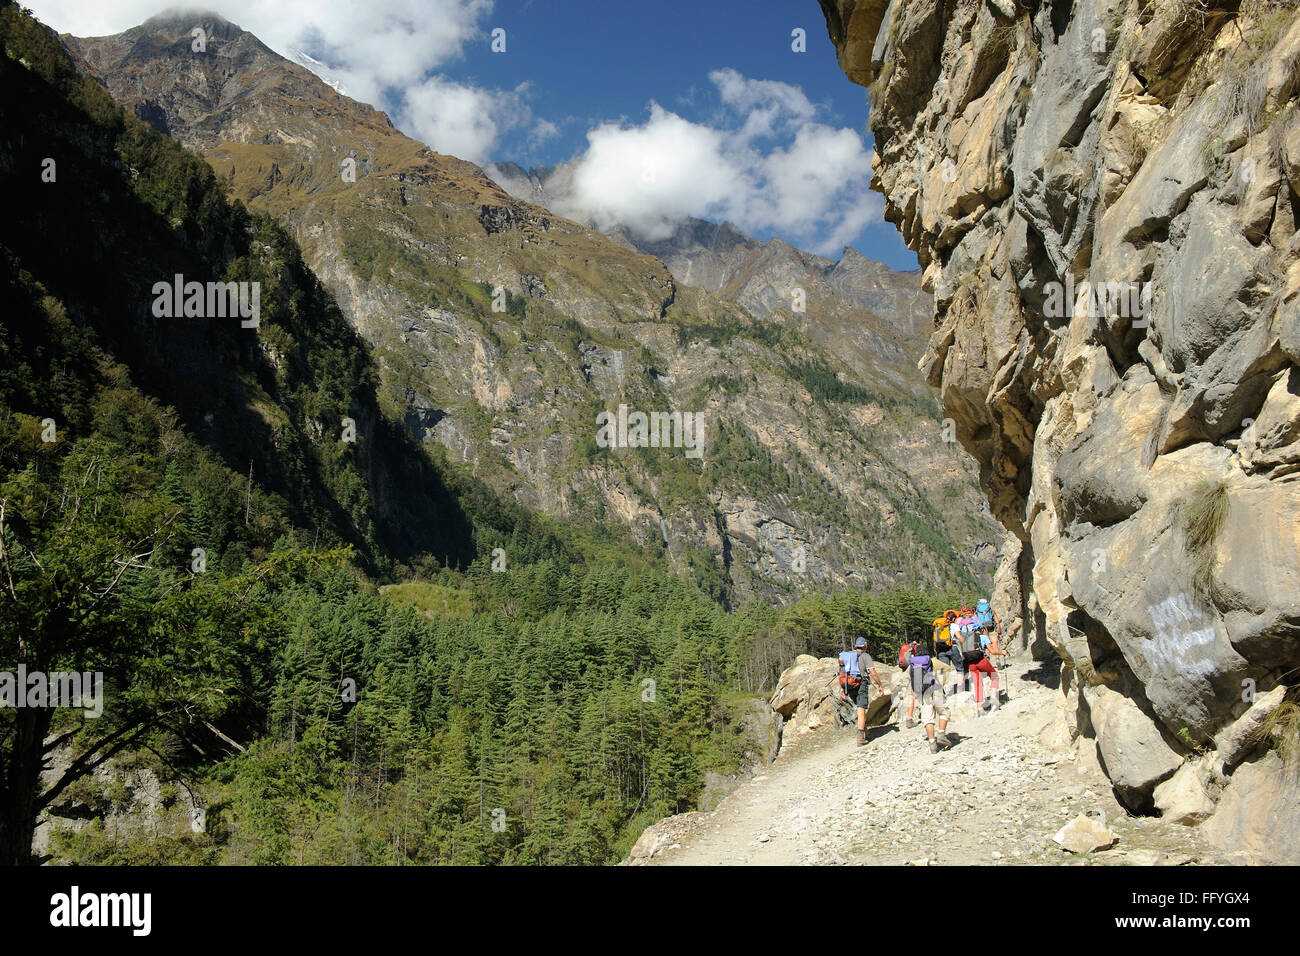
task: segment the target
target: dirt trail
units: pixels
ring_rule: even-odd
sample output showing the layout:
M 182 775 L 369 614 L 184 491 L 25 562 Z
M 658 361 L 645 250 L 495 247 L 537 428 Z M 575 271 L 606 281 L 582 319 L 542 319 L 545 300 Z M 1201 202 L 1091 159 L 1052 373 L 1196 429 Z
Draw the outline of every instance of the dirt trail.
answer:
M 650 865 L 780 865 L 834 863 L 901 864 L 1166 864 L 1218 862 L 1191 830 L 1148 817 L 1129 816 L 1116 801 L 1087 740 L 1071 746 L 1064 736 L 1051 669 L 1022 661 L 1002 671 L 1002 686 L 1008 693 L 998 710 L 978 718 L 956 719 L 948 726 L 955 746 L 932 755 L 920 727 L 905 729 L 895 722 L 871 730 L 869 744 L 858 748 L 851 728 L 815 733 L 786 747 L 776 762 L 730 795 L 711 813 L 686 814 L 657 824 L 663 835 Z M 1058 829 L 1076 816 L 1100 812 L 1121 840 L 1110 850 L 1075 857 L 1051 841 Z

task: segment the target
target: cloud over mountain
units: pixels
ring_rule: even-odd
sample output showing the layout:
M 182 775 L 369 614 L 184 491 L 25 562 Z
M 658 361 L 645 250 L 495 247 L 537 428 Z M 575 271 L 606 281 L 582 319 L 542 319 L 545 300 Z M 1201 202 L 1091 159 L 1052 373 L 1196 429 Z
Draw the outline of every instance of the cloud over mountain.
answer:
M 651 241 L 665 238 L 688 216 L 731 221 L 751 232 L 774 232 L 823 254 L 835 254 L 881 214 L 880 199 L 869 191 L 870 155 L 858 133 L 818 122 L 817 109 L 798 87 L 779 82 L 751 79 L 727 68 L 709 74 L 722 106 L 710 124 L 693 122 L 652 101 L 648 118 L 639 124 L 606 121 L 587 132 L 588 148 L 576 161 L 569 191 L 551 199 L 558 212 L 590 221 L 604 230 L 621 224 Z
M 664 238 L 688 216 L 731 220 L 749 232 L 775 234 L 820 253 L 833 255 L 881 217 L 882 201 L 868 190 L 871 156 L 858 132 L 818 121 L 821 109 L 796 85 L 747 77 L 731 68 L 708 73 L 718 105 L 706 121 L 688 119 L 652 101 L 644 121 L 600 121 L 588 131 L 586 149 L 577 158 L 571 193 L 556 198 L 557 211 L 605 227 L 619 223 L 651 240 Z M 535 115 L 529 104 L 530 82 L 499 90 L 454 77 L 451 70 L 471 42 L 487 43 L 493 0 L 372 0 L 364 4 L 319 5 L 311 0 L 222 0 L 220 12 L 277 51 L 308 67 L 345 94 L 385 110 L 400 129 L 437 150 L 484 165 L 495 156 L 505 134 L 518 130 L 534 148 L 558 135 L 555 121 Z M 85 36 L 119 32 L 158 13 L 157 0 L 107 0 L 90 6 L 76 0 L 33 0 L 37 15 L 59 30 Z
M 254 34 L 274 50 L 301 63 L 348 95 L 387 111 L 397 126 L 439 151 L 477 162 L 485 162 L 502 134 L 507 130 L 539 123 L 543 137 L 550 124 L 534 120 L 525 98 L 525 86 L 509 90 L 490 89 L 452 79 L 443 69 L 459 59 L 466 44 L 474 40 L 487 41 L 484 19 L 493 9 L 492 0 L 369 0 L 362 4 L 320 4 L 312 0 L 221 0 L 216 12 Z M 160 13 L 158 0 L 109 0 L 91 5 L 77 0 L 36 0 L 31 6 L 41 19 L 58 30 L 88 37 L 119 32 Z

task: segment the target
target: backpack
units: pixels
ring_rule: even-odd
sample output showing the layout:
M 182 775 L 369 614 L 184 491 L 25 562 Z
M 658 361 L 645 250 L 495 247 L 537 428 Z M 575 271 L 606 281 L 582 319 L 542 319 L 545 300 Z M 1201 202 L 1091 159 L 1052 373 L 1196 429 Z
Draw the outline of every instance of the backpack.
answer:
M 914 643 L 909 645 L 904 645 L 903 651 L 912 651 L 899 663 L 907 668 L 910 682 L 914 692 L 918 693 L 922 692 L 934 683 L 934 677 L 931 656 L 918 653 L 920 647 Z
M 898 666 L 901 668 L 906 666 L 909 655 L 915 655 L 919 647 L 918 642 L 904 643 L 900 648 L 898 659 Z
M 979 622 L 986 628 L 991 628 L 995 627 L 995 619 L 990 605 L 988 600 L 981 598 L 978 602 L 975 611 L 976 616 Z
M 858 653 L 855 649 L 839 653 L 839 682 L 841 689 L 847 692 L 852 691 L 856 692 L 863 680 L 858 667 Z
M 949 623 L 947 617 L 935 618 L 933 625 L 934 633 L 934 640 L 937 645 L 947 645 L 951 644 L 951 637 Z
M 963 664 L 969 665 L 980 662 L 985 656 L 980 640 L 980 635 L 983 629 L 977 620 L 973 620 L 961 626 L 960 631 Z
M 911 668 L 918 668 L 922 670 L 931 670 L 931 656 L 913 652 L 908 658 L 905 665 Z

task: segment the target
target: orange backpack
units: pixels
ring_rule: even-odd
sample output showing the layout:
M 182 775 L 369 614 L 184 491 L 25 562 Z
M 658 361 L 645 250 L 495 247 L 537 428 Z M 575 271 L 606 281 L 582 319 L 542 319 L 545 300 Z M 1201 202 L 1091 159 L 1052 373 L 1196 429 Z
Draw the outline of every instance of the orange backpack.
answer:
M 950 622 L 946 616 L 935 619 L 933 624 L 934 632 L 934 639 L 937 644 L 949 645 L 952 641 L 950 629 Z

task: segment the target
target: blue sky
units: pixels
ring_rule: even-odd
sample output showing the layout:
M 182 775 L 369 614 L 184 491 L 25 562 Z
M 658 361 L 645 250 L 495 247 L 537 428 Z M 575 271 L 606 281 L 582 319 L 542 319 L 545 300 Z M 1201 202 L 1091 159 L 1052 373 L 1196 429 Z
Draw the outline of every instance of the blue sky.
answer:
M 656 4 L 588 0 L 369 0 L 364 4 L 312 0 L 219 0 L 210 6 L 285 55 L 295 56 L 350 95 L 386 110 L 400 128 L 436 149 L 478 162 L 512 161 L 528 167 L 577 161 L 574 192 L 558 201 L 559 211 L 606 226 L 618 223 L 655 238 L 687 214 L 732 221 L 762 240 L 775 236 L 836 259 L 845 244 L 900 270 L 916 268 L 915 257 L 880 215 L 880 198 L 868 190 L 870 148 L 865 90 L 847 81 L 836 62 L 816 0 L 665 0 Z M 58 30 L 83 35 L 119 32 L 162 10 L 167 4 L 149 0 L 28 0 L 36 15 Z M 505 53 L 492 52 L 492 32 L 505 29 Z M 803 28 L 807 52 L 791 49 L 795 28 Z
M 651 99 L 691 119 L 707 122 L 720 106 L 706 76 L 714 69 L 731 68 L 748 77 L 781 81 L 801 87 L 810 100 L 827 108 L 823 120 L 862 130 L 866 119 L 865 90 L 849 82 L 838 68 L 817 2 L 765 3 L 752 0 L 718 0 L 646 4 L 597 2 L 593 0 L 515 0 L 498 3 L 490 22 L 507 30 L 507 54 L 492 54 L 488 42 L 468 46 L 463 64 L 450 71 L 489 85 L 512 88 L 523 81 L 532 83 L 528 98 L 537 114 L 566 122 L 560 140 L 543 151 L 553 159 L 570 159 L 585 145 L 585 131 L 600 121 L 619 118 L 642 119 Z M 807 53 L 797 54 L 791 51 L 791 31 L 798 26 L 806 31 Z M 522 154 L 528 145 L 516 139 L 503 145 Z

